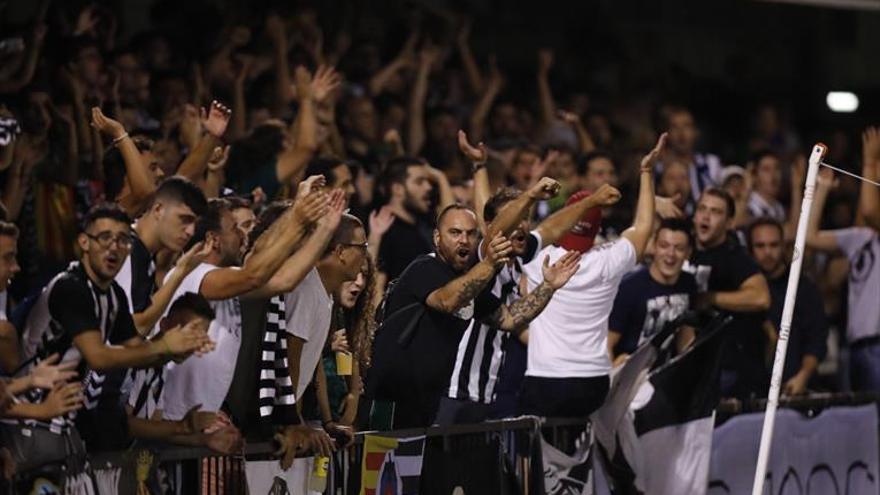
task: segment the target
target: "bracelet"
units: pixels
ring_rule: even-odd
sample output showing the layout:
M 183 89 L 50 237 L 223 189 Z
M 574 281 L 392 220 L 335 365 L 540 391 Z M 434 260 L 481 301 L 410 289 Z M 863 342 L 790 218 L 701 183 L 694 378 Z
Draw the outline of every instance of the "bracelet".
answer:
M 116 138 L 112 141 L 112 145 L 115 146 L 130 135 L 126 131 L 124 134 Z
M 164 346 L 164 352 L 160 352 L 162 356 L 171 356 L 172 354 L 170 347 L 167 342 L 164 341 L 164 339 L 159 339 L 155 341 L 153 341 L 159 343 L 163 348 Z
M 486 167 L 486 162 L 473 162 L 472 165 L 472 169 L 473 173 L 475 173 L 480 170 Z

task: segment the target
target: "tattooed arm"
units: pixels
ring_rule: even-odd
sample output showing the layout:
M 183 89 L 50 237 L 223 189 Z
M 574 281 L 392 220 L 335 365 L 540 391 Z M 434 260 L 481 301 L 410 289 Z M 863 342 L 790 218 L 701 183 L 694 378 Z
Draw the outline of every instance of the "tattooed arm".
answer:
M 562 287 L 579 269 L 580 252 L 570 251 L 565 254 L 551 266 L 549 262 L 549 255 L 544 258 L 542 270 L 545 280 L 526 296 L 508 306 L 502 305 L 490 318 L 490 322 L 502 330 L 518 333 L 526 328 L 529 322 L 536 318 L 547 305 L 555 291 Z
M 446 313 L 452 313 L 465 306 L 479 294 L 494 275 L 497 268 L 506 263 L 512 247 L 510 241 L 498 234 L 492 240 L 489 246 L 489 251 L 485 258 L 464 274 L 451 281 L 444 286 L 430 293 L 426 300 L 426 304 L 434 310 Z

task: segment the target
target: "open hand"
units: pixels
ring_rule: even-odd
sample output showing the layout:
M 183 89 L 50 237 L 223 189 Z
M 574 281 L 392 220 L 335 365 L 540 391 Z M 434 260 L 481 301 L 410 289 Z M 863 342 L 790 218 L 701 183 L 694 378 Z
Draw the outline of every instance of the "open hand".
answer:
M 565 285 L 578 270 L 581 253 L 574 251 L 568 251 L 554 263 L 550 266 L 548 254 L 543 261 L 542 271 L 544 280 L 552 289 L 556 290 Z
M 380 209 L 372 211 L 369 217 L 369 221 L 370 233 L 381 237 L 383 235 L 389 230 L 395 219 L 395 216 L 392 210 L 389 206 L 385 206 Z
M 335 231 L 339 224 L 342 216 L 346 208 L 345 194 L 342 189 L 334 189 L 329 195 L 326 213 L 318 220 L 318 224 L 332 231 Z
M 82 385 L 79 383 L 59 383 L 51 390 L 42 404 L 45 410 L 44 417 L 39 419 L 48 420 L 56 417 L 65 415 L 82 407 L 84 399 L 82 391 Z
M 190 273 L 194 269 L 200 265 L 211 253 L 215 249 L 214 240 L 207 240 L 195 244 L 187 251 L 182 254 L 176 263 L 176 267 L 182 270 L 186 273 Z
M 321 102 L 325 101 L 335 90 L 341 84 L 342 80 L 340 73 L 336 71 L 333 67 L 321 65 L 317 69 L 311 83 L 311 91 L 316 101 Z
M 472 146 L 469 142 L 465 131 L 459 129 L 458 134 L 458 144 L 461 151 L 474 165 L 485 164 L 488 159 L 488 150 L 484 143 L 478 143 L 476 147 Z
M 213 100 L 208 109 L 201 109 L 200 114 L 203 128 L 210 134 L 219 139 L 225 132 L 231 116 L 231 110 L 217 100 Z
M 332 336 L 331 345 L 331 350 L 334 352 L 350 352 L 350 349 L 346 333 L 346 329 L 341 329 L 334 332 Z
M 657 214 L 661 219 L 674 218 L 684 218 L 684 214 L 680 208 L 675 204 L 681 197 L 680 193 L 676 193 L 673 197 L 665 197 L 659 196 L 655 197 L 655 210 Z
M 60 355 L 56 353 L 51 355 L 34 366 L 29 375 L 30 382 L 32 387 L 48 390 L 52 389 L 59 383 L 68 381 L 77 376 L 75 361 L 69 361 L 65 363 L 57 364 L 60 359 Z
M 654 148 L 642 158 L 640 168 L 642 172 L 651 172 L 662 154 L 665 150 L 667 139 L 667 133 L 665 132 L 660 135 Z
M 92 121 L 91 125 L 103 134 L 110 136 L 114 140 L 123 136 L 126 131 L 120 122 L 106 116 L 98 106 L 92 108 Z
M 229 157 L 230 145 L 218 146 L 214 148 L 212 155 L 207 164 L 207 168 L 209 171 L 216 172 L 220 171 L 224 169 Z

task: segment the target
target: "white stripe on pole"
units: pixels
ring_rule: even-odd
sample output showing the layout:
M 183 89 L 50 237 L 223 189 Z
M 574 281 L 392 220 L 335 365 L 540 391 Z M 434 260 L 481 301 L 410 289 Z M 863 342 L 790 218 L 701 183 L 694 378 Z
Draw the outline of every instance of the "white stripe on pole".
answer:
M 753 487 L 752 495 L 762 495 L 772 440 L 774 424 L 786 355 L 790 329 L 801 271 L 807 230 L 820 163 L 827 149 L 824 144 L 819 143 L 814 146 L 810 155 L 805 187 L 787 287 L 771 379 Z

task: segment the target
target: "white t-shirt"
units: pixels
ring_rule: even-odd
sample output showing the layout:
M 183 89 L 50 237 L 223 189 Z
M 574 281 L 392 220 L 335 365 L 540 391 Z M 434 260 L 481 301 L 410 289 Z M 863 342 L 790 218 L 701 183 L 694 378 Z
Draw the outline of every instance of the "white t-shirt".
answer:
M 316 268 L 313 268 L 294 290 L 285 294 L 286 328 L 288 333 L 304 340 L 300 361 L 298 382 L 296 386 L 296 397 L 301 397 L 313 377 L 317 365 L 320 360 L 327 337 L 332 319 L 333 300 L 325 288 Z
M 554 294 L 547 306 L 529 326 L 529 331 L 527 376 L 558 378 L 576 377 L 581 378 L 607 375 L 611 368 L 607 349 L 608 321 L 621 279 L 636 263 L 636 249 L 629 240 L 622 238 L 614 242 L 597 246 L 581 256 L 579 271 L 560 289 Z M 548 246 L 536 255 L 533 261 L 524 266 L 524 274 L 527 278 L 529 293 L 543 281 L 542 266 L 544 257 L 549 254 L 551 264 L 559 259 L 567 250 L 556 246 Z
M 849 259 L 850 265 L 848 303 L 848 315 L 847 338 L 850 343 L 880 334 L 880 236 L 875 230 L 865 227 L 855 227 L 832 231 L 837 244 Z
M 227 395 L 233 376 L 241 342 L 241 311 L 238 296 L 227 300 L 209 301 L 215 312 L 215 318 L 210 325 L 208 332 L 211 339 L 216 345 L 213 351 L 200 357 L 192 356 L 180 364 L 171 362 L 166 365 L 166 380 L 161 399 L 165 407 L 163 417 L 170 420 L 180 420 L 193 407 L 200 404 L 203 411 L 218 412 Z M 187 292 L 199 293 L 201 284 L 205 276 L 211 271 L 221 268 L 211 264 L 203 263 L 186 276 L 172 297 L 172 302 Z M 166 276 L 166 281 L 173 271 Z

